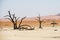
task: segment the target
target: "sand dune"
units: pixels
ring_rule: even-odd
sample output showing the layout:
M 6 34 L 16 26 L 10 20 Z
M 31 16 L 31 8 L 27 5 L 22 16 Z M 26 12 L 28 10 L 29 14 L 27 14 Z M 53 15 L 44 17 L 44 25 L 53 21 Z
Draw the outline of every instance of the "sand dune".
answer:
M 52 15 L 48 15 L 50 16 L 41 16 L 41 20 L 45 20 L 44 21 L 42 24 L 43 28 L 44 26 L 47 27 L 52 26 L 51 23 L 53 20 L 53 18 L 55 22 L 58 23 L 56 26 L 60 26 L 60 16 Z M 23 20 L 22 24 L 26 24 L 34 27 L 37 26 L 39 26 L 39 22 L 36 20 L 34 20 L 38 18 L 36 17 L 27 17 L 27 18 Z M 3 27 L 1 28 L 6 27 L 13 27 L 13 24 L 7 19 L 3 18 L 1 19 L 0 20 L 0 27 Z M 21 20 L 18 20 L 18 25 L 20 21 Z

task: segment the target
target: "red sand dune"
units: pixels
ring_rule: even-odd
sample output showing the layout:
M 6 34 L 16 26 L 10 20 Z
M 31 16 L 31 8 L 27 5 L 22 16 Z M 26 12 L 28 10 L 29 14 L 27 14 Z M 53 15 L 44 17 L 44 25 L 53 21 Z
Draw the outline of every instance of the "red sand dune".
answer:
M 56 23 L 59 23 L 55 26 L 60 26 L 60 16 L 52 15 L 48 15 L 50 16 L 43 16 L 42 15 L 41 20 L 45 20 L 46 21 L 42 23 L 42 26 L 52 26 L 51 23 L 53 19 L 54 19 Z M 36 20 L 34 20 L 38 18 L 36 17 L 27 17 L 22 23 L 22 24 L 26 24 L 36 27 L 34 26 L 39 26 L 39 22 Z M 14 25 L 7 19 L 4 18 L 0 19 L 0 27 L 12 27 Z M 18 25 L 20 21 L 19 19 L 18 23 Z

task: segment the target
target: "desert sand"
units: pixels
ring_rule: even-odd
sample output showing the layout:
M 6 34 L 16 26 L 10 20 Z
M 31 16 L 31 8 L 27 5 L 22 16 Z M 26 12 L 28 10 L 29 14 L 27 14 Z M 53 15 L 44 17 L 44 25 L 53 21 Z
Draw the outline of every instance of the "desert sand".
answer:
M 57 23 L 54 28 L 53 26 L 52 28 L 52 23 L 51 25 L 52 20 L 44 20 L 46 21 L 42 23 L 42 27 L 44 28 L 40 29 L 39 28 L 38 29 L 39 25 L 38 21 L 34 20 L 25 20 L 21 23 L 23 24 L 27 24 L 31 26 L 31 27 L 35 27 L 35 30 L 22 30 L 24 31 L 18 30 L 13 30 L 13 24 L 9 21 L 0 21 L 0 40 L 60 40 L 60 20 L 55 20 L 56 24 Z M 19 21 L 18 22 L 19 24 Z
M 24 30 L 22 31 L 18 30 L 8 29 L 0 30 L 0 40 L 60 40 L 60 27 L 45 27 L 42 29 L 38 29 L 40 28 L 33 30 Z M 58 31 L 55 31 L 56 30 Z

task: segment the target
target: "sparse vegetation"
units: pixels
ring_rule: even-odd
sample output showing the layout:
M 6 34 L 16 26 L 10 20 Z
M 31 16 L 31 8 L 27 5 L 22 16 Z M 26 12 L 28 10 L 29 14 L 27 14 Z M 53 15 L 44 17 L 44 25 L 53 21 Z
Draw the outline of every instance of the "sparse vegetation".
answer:
M 38 15 L 37 19 L 34 20 L 37 20 L 39 23 L 39 28 L 42 28 L 42 24 L 43 20 L 41 20 L 41 17 L 39 13 L 39 17 Z
M 26 16 L 20 19 L 19 25 L 18 23 L 17 23 L 19 18 L 21 17 L 16 17 L 15 14 L 11 14 L 10 11 L 8 11 L 9 15 L 4 16 L 9 18 L 5 18 L 8 19 L 13 23 L 13 29 L 16 30 L 14 29 L 23 30 L 34 30 L 35 28 L 36 27 L 31 27 L 31 26 L 26 24 L 22 24 L 23 20 L 27 17 Z M 42 24 L 44 21 L 45 20 L 41 20 L 41 18 L 40 13 L 37 18 L 34 20 L 37 20 L 39 23 L 39 28 L 42 28 Z M 51 24 L 53 25 L 53 27 L 57 24 L 54 19 Z M 26 26 L 27 26 L 27 27 L 26 28 Z
M 54 28 L 57 23 L 56 23 L 54 19 L 51 24 L 53 25 Z
M 21 25 L 23 21 L 26 17 L 23 17 L 20 22 L 19 25 L 18 29 L 21 30 L 19 29 L 23 29 L 30 30 L 28 29 L 33 30 L 34 30 L 34 26 L 33 28 L 29 25 Z M 22 27 L 24 26 L 29 26 L 27 27 Z
M 33 28 L 29 25 L 21 25 L 23 21 L 26 17 L 23 17 L 20 22 L 18 26 L 17 23 L 17 22 L 20 17 L 16 17 L 15 14 L 11 14 L 10 11 L 8 11 L 9 15 L 4 16 L 6 17 L 10 17 L 5 19 L 9 19 L 13 24 L 14 31 L 16 29 L 20 29 L 18 30 L 23 29 L 30 30 L 34 30 L 34 26 Z M 29 26 L 27 27 L 22 27 L 24 26 Z M 29 28 L 28 29 L 28 27 L 29 27 Z
M 28 30 L 34 30 L 34 27 L 32 27 L 29 25 L 21 25 L 19 28 L 19 30 L 25 30 L 23 29 Z M 29 27 L 24 27 L 24 26 L 28 26 Z
M 6 19 L 8 19 L 12 22 L 14 27 L 12 28 L 17 29 L 17 21 L 19 18 L 20 17 L 16 17 L 15 14 L 11 14 L 10 11 L 8 11 L 9 15 L 4 16 L 7 17 L 7 16 L 10 17 Z

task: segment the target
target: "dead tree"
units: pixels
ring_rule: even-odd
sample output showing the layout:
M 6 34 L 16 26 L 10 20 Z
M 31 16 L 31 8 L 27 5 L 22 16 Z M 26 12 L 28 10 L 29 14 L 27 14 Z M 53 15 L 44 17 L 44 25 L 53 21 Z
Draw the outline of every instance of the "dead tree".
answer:
M 9 19 L 13 24 L 13 28 L 16 29 L 26 29 L 28 28 L 24 28 L 21 26 L 25 26 L 32 27 L 29 25 L 21 25 L 23 21 L 26 17 L 23 17 L 20 22 L 18 26 L 17 23 L 17 22 L 20 17 L 16 17 L 15 14 L 11 14 L 9 10 L 8 13 L 10 14 L 3 17 L 10 17 L 5 19 Z M 32 29 L 32 28 L 31 27 L 31 29 Z
M 51 24 L 53 25 L 54 28 L 57 23 L 53 20 Z
M 18 28 L 19 30 L 23 29 L 22 30 L 26 29 L 27 30 L 34 30 L 34 26 L 33 28 L 29 25 L 25 24 L 25 25 L 24 24 L 22 25 L 23 20 L 27 17 L 23 17 L 20 22 Z M 26 27 L 22 27 L 25 26 L 28 26 Z M 29 26 L 30 29 L 28 29 Z
M 23 21 L 26 17 L 26 16 L 22 18 L 18 26 L 18 28 L 20 28 Z
M 34 27 L 32 27 L 29 25 L 20 25 L 19 30 L 25 30 L 23 29 L 28 30 L 34 30 Z M 25 27 L 26 26 L 28 27 Z
M 39 23 L 39 28 L 42 28 L 42 24 L 43 20 L 41 20 L 41 17 L 39 13 L 39 17 L 38 15 L 37 19 L 34 20 L 37 20 Z
M 10 17 L 6 19 L 8 19 L 12 22 L 14 27 L 12 28 L 17 29 L 18 29 L 17 26 L 17 21 L 19 18 L 20 17 L 16 17 L 15 14 L 11 14 L 10 11 L 8 11 L 9 15 L 4 16 L 7 17 L 7 16 Z

